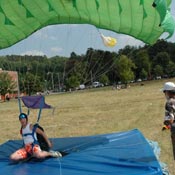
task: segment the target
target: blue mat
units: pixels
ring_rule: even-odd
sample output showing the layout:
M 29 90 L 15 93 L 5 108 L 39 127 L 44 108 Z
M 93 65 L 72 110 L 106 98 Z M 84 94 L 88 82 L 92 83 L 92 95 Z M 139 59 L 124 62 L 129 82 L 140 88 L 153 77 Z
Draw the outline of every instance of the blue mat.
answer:
M 53 149 L 65 152 L 67 155 L 61 158 L 51 158 L 39 161 L 33 160 L 24 163 L 12 164 L 9 159 L 9 155 L 17 149 L 21 147 L 23 141 L 17 140 L 10 140 L 0 146 L 0 174 L 5 175 L 34 175 L 38 174 L 43 175 L 161 175 L 163 174 L 159 163 L 151 147 L 145 138 L 139 130 L 135 129 L 127 132 L 122 132 L 100 135 L 81 137 L 59 138 L 53 139 L 54 147 Z

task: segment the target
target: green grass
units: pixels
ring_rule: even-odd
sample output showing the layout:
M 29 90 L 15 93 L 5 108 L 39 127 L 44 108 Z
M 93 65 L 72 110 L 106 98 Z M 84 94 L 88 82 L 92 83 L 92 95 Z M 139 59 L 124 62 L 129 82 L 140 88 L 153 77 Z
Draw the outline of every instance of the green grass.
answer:
M 172 175 L 175 174 L 173 157 L 172 152 L 172 148 L 169 131 L 161 131 L 164 114 L 164 109 L 165 99 L 164 94 L 160 91 L 165 81 L 174 81 L 174 79 L 169 80 L 162 80 L 158 81 L 144 82 L 144 86 L 140 86 L 140 84 L 131 84 L 131 87 L 127 89 L 113 90 L 112 87 L 73 92 L 64 94 L 52 95 L 46 96 L 46 102 L 56 107 L 55 111 L 53 116 L 51 110 L 43 110 L 42 112 L 41 125 L 46 129 L 48 137 L 59 137 L 80 136 L 91 135 L 131 130 L 137 128 L 143 133 L 146 138 L 158 142 L 161 149 L 161 155 L 160 160 L 167 164 Z M 10 139 L 20 139 L 19 129 L 20 125 L 18 119 L 19 112 L 17 100 L 11 100 L 10 102 L 0 103 L 0 112 L 1 124 L 0 122 L 1 133 L 0 144 Z M 30 121 L 35 122 L 38 114 L 38 110 L 31 110 Z M 27 111 L 25 107 L 23 107 L 23 112 Z

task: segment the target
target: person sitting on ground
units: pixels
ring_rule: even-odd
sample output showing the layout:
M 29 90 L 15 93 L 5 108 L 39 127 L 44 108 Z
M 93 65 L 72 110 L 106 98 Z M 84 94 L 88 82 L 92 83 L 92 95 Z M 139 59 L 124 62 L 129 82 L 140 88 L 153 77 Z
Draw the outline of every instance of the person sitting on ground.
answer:
M 37 133 L 43 136 L 43 137 L 47 143 L 50 148 L 52 147 L 52 143 L 50 141 L 47 136 L 41 129 L 37 128 L 34 129 L 34 127 L 32 124 L 28 123 L 28 117 L 25 113 L 21 113 L 19 116 L 19 120 L 21 124 L 21 134 L 23 139 L 24 145 L 24 146 L 10 155 L 10 159 L 14 161 L 19 161 L 17 160 L 25 159 L 29 156 L 32 156 L 41 159 L 48 157 L 62 157 L 61 153 L 56 151 L 42 151 L 37 141 Z

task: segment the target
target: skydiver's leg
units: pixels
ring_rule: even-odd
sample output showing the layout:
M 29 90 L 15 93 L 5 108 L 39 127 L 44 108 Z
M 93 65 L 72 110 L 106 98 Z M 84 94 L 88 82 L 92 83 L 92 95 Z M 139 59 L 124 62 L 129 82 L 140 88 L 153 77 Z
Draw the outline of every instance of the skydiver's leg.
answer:
M 16 151 L 10 155 L 10 159 L 13 161 L 16 161 L 27 158 L 28 155 L 25 149 L 23 148 L 20 149 Z
M 33 155 L 37 158 L 42 159 L 48 157 L 62 157 L 61 153 L 53 151 L 54 152 L 41 151 L 43 150 L 41 150 L 39 145 L 34 145 L 33 150 Z

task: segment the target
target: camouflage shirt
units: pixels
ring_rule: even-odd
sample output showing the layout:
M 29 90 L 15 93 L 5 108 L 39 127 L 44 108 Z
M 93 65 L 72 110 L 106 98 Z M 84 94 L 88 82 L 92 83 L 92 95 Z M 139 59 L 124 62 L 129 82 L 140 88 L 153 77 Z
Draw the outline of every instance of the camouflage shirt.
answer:
M 164 120 L 175 120 L 175 98 L 171 98 L 169 99 L 168 99 L 165 105 L 165 116 Z

